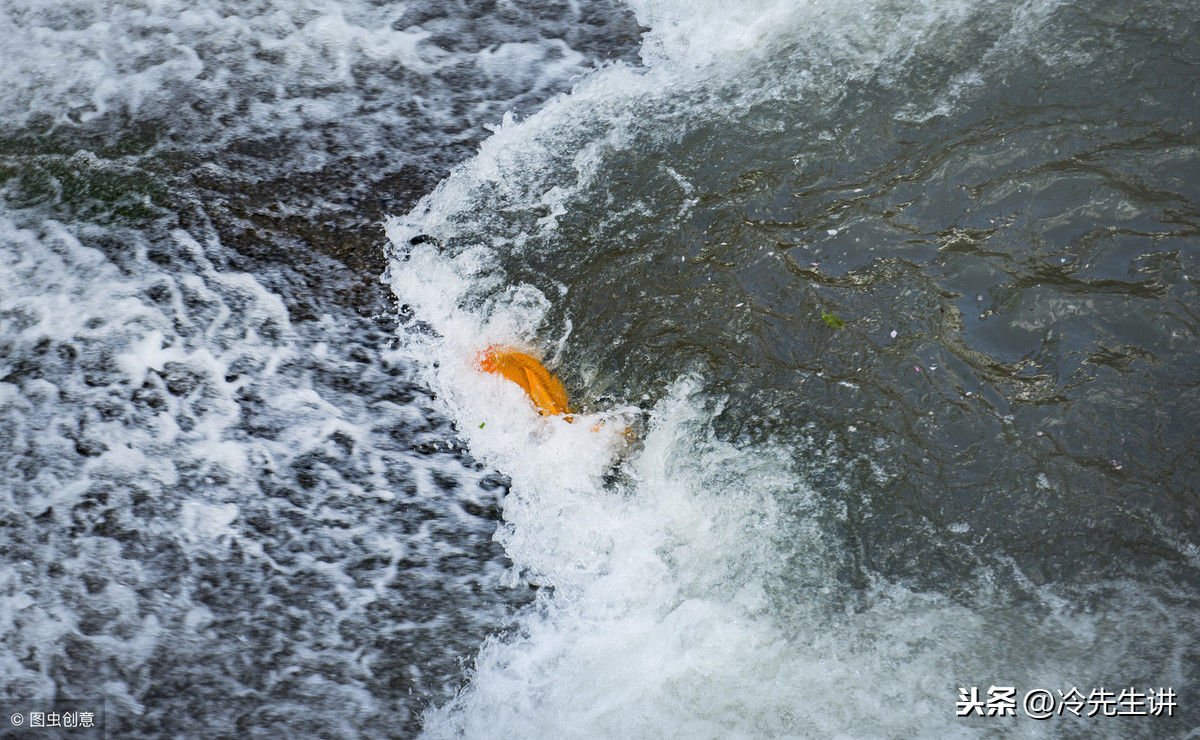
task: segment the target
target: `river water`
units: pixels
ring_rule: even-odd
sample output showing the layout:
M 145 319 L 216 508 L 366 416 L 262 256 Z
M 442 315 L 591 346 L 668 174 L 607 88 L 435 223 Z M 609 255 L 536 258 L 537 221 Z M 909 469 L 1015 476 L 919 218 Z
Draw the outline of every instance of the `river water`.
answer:
M 1200 728 L 1200 294 L 1200 16 L 1191 2 L 999 2 L 944 0 L 566 3 L 548 2 L 16 2 L 0 20 L 0 347 L 0 701 L 14 712 L 91 701 L 113 737 L 1193 737 Z M 540 352 L 561 376 L 578 411 L 575 423 L 538 417 L 516 387 L 473 370 L 472 357 L 489 342 L 517 342 Z M 1035 719 L 1026 698 L 1049 695 L 1052 716 Z

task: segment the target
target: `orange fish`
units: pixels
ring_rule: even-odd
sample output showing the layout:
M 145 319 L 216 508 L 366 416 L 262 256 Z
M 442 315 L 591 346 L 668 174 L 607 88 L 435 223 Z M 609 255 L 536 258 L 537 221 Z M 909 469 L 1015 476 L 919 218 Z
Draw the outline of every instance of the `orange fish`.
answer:
M 546 369 L 537 359 L 527 353 L 509 346 L 491 345 L 479 353 L 476 359 L 476 366 L 485 372 L 500 375 L 522 387 L 541 415 L 562 415 L 571 413 L 565 389 L 560 380 Z

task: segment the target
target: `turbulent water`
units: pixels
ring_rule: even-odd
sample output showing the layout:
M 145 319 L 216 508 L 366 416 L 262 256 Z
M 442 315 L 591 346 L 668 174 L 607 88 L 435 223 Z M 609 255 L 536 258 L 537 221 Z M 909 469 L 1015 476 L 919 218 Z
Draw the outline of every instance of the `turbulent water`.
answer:
M 71 704 L 98 708 L 111 737 L 1193 737 L 1200 732 L 1200 294 L 1200 18 L 1191 2 L 1001 2 L 942 0 L 567 3 L 17 2 L 0 18 L 0 334 L 0 736 L 37 737 L 7 717 Z M 564 378 L 577 418 L 539 418 L 515 385 L 477 372 L 471 360 L 489 342 L 515 342 L 537 351 Z M 1039 720 L 1024 699 L 1043 690 L 1054 708 Z

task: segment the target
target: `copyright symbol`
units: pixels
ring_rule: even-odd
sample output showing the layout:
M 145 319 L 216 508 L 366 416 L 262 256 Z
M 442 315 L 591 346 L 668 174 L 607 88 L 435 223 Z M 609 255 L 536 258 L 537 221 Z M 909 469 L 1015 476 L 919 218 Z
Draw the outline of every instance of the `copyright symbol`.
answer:
M 18 726 L 23 724 L 24 718 L 21 713 L 14 713 L 10 716 L 10 720 L 12 724 Z

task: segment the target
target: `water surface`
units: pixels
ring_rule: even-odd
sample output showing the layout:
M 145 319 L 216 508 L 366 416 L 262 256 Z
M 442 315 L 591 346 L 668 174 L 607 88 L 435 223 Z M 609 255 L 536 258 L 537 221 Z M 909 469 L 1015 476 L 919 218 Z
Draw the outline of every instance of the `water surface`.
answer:
M 10 82 L 0 92 L 0 579 L 0 700 L 31 712 L 67 700 L 103 703 L 109 731 L 122 737 L 1034 737 L 1188 737 L 1200 724 L 1196 697 L 1200 603 L 1197 515 L 1200 138 L 1199 28 L 1190 3 L 954 2 L 558 4 L 212 3 L 14 3 L 0 18 L 0 60 Z M 1179 704 L 1167 717 L 956 717 L 961 687 L 1055 691 L 1173 687 Z M 492 340 L 523 341 L 545 353 L 590 423 L 538 419 L 517 389 L 470 369 L 473 351 Z

